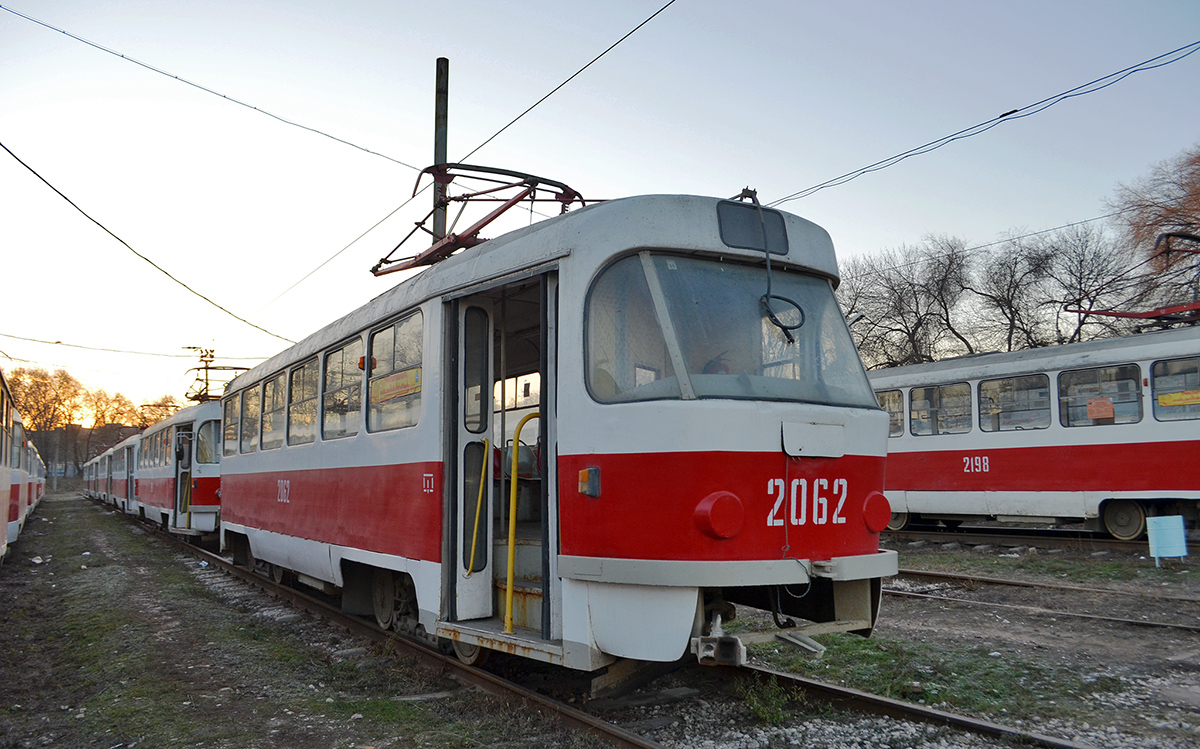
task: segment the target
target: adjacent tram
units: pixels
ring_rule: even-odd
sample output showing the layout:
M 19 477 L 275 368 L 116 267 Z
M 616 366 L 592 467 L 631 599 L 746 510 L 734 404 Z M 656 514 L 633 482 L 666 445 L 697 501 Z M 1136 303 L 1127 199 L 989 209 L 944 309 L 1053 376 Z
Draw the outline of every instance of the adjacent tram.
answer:
M 886 492 L 893 511 L 892 530 L 916 521 L 958 524 L 969 519 L 1058 524 L 1084 521 L 1120 539 L 1135 539 L 1145 532 L 1147 515 L 1183 515 L 1191 528 L 1197 524 L 1200 488 L 1200 326 L 1007 353 L 992 353 L 869 372 L 871 383 L 890 420 Z
M 221 406 L 217 401 L 209 401 L 185 408 L 155 424 L 115 448 L 125 453 L 124 468 L 133 485 L 133 491 L 129 491 L 129 484 L 124 485 L 126 494 L 117 493 L 121 502 L 127 502 L 126 511 L 160 525 L 164 530 L 185 535 L 197 536 L 218 531 L 220 514 L 220 474 L 219 450 Z M 119 456 L 113 466 L 121 466 Z
M 877 546 L 892 513 L 883 492 L 887 426 L 833 295 L 839 274 L 829 234 L 805 219 L 742 201 L 670 195 L 634 197 L 591 205 L 459 251 L 235 379 L 222 399 L 221 530 L 223 548 L 264 571 L 339 594 L 345 610 L 374 617 L 380 625 L 447 643 L 469 663 L 496 649 L 581 670 L 595 670 L 620 658 L 671 662 L 691 651 L 704 663 L 740 663 L 746 649 L 722 628 L 743 605 L 771 612 L 782 627 L 801 618 L 825 631 L 870 632 L 878 614 L 882 577 L 897 572 L 896 555 Z

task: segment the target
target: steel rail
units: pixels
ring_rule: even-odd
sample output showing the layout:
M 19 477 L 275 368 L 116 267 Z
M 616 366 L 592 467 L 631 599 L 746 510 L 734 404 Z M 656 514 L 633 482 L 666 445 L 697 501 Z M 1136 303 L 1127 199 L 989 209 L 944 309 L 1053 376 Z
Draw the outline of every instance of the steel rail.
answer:
M 1127 596 L 1179 602 L 1200 603 L 1200 598 L 1194 597 L 1164 595 L 1156 593 L 1141 592 L 1102 588 L 1063 585 L 1054 583 L 1004 579 L 955 573 L 902 568 L 898 572 L 898 576 L 906 576 L 969 582 L 978 582 L 1019 587 L 1041 588 L 1054 590 Z
M 394 632 L 383 631 L 375 624 L 344 613 L 324 601 L 292 588 L 277 584 L 272 580 L 244 567 L 240 567 L 223 557 L 193 545 L 156 527 L 138 524 L 143 528 L 230 574 L 261 589 L 270 595 L 340 625 L 352 633 L 414 658 L 422 665 L 448 675 L 461 683 L 476 687 L 493 696 L 506 700 L 515 700 L 538 712 L 549 712 L 565 725 L 590 734 L 612 746 L 634 749 L 662 749 L 662 745 L 628 730 L 480 669 L 466 665 L 454 657 L 444 655 Z M 135 520 L 108 505 L 104 505 L 122 517 Z
M 1179 629 L 1194 632 L 1200 632 L 1200 626 L 1174 623 L 1131 619 L 1047 609 L 1033 606 L 948 597 L 907 591 L 885 590 L 884 592 L 891 595 L 997 608 L 1020 610 L 1041 615 L 1076 618 L 1105 622 L 1147 627 Z
M 888 716 L 894 718 L 947 726 L 984 735 L 1013 740 L 1022 744 L 1057 749 L 1093 749 L 1090 745 L 1050 736 L 1021 730 L 988 721 L 876 695 L 852 688 L 838 686 L 756 665 L 749 665 L 738 668 L 722 667 L 734 672 L 750 672 L 754 677 L 764 681 L 775 680 L 800 690 L 808 697 L 858 711 Z
M 889 531 L 886 536 L 896 541 L 911 540 L 944 543 L 951 541 L 975 544 L 992 544 L 1009 546 L 1042 544 L 1056 547 L 1085 546 L 1092 548 L 1128 551 L 1139 549 L 1148 550 L 1148 542 L 1144 540 L 1122 541 L 1094 532 L 1070 530 L 1016 528 L 1010 529 L 961 527 L 956 529 L 932 529 Z

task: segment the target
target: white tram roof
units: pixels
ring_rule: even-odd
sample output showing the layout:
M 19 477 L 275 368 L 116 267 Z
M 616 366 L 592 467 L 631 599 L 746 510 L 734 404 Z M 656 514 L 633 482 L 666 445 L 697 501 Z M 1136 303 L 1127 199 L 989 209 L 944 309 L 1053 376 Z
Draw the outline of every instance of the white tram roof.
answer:
M 225 387 L 228 394 L 351 337 L 394 314 L 413 308 L 430 299 L 570 256 L 573 264 L 584 266 L 577 273 L 591 274 L 617 253 L 639 249 L 664 249 L 763 260 L 763 251 L 729 247 L 722 241 L 716 205 L 732 201 L 718 198 L 683 195 L 645 195 L 595 203 L 506 234 L 458 252 L 396 285 L 371 301 L 234 379 Z M 771 254 L 774 266 L 797 269 L 829 278 L 837 286 L 839 275 L 832 240 L 824 228 L 795 215 L 773 209 L 763 209 L 784 217 L 789 248 L 786 255 Z
M 1200 354 L 1200 326 L 1190 326 L 1185 328 L 1143 333 L 1121 337 L 1007 352 L 996 352 L 970 355 L 921 364 L 868 371 L 872 385 L 877 389 L 905 386 L 914 386 L 1044 372 L 1155 359 L 1167 359 Z
M 183 408 L 171 415 L 149 426 L 136 436 L 138 437 L 159 431 L 169 426 L 182 423 L 187 423 L 205 418 L 205 411 L 211 412 L 206 418 L 211 419 L 220 418 L 220 409 L 219 402 L 214 400 L 200 403 Z

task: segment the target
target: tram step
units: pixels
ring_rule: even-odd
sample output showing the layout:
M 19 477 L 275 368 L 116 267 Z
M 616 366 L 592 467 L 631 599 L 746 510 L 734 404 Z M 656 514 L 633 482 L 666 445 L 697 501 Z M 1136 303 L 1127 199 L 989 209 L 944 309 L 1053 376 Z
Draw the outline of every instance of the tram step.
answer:
M 540 543 L 519 539 L 514 548 L 514 578 L 519 581 L 533 583 L 540 583 L 542 576 L 542 547 Z M 506 542 L 497 541 L 493 547 L 493 572 L 495 579 L 504 580 L 507 576 L 508 551 Z
M 542 624 L 542 592 L 540 583 L 534 584 L 519 582 L 514 582 L 513 589 L 513 623 L 515 627 L 521 627 L 540 631 Z M 497 590 L 496 603 L 496 614 L 502 621 L 505 613 L 506 597 L 506 582 L 503 578 L 494 582 Z

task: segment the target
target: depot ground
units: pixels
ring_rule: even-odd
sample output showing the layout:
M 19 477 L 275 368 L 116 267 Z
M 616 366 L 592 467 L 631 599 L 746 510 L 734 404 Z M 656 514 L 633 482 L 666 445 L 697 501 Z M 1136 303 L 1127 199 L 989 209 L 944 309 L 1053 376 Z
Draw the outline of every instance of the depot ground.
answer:
M 196 560 L 148 538 L 143 529 L 74 494 L 47 495 L 0 571 L 0 747 L 332 747 L 587 746 L 589 741 L 404 660 L 381 654 L 322 621 L 284 609 L 258 595 L 232 598 L 205 585 L 196 573 Z

